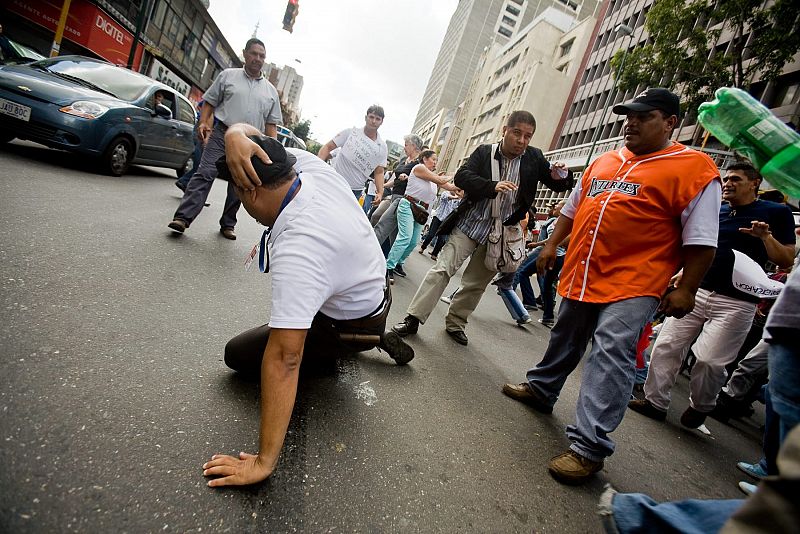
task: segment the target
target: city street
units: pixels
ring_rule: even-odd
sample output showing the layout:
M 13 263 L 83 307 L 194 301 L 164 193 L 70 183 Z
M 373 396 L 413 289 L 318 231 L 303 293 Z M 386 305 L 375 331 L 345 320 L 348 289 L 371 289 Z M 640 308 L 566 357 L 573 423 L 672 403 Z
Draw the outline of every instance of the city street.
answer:
M 417 358 L 402 368 L 377 349 L 332 363 L 305 362 L 296 405 L 278 469 L 268 482 L 244 489 L 208 489 L 201 467 L 214 453 L 257 452 L 259 385 L 240 380 L 222 362 L 225 343 L 236 334 L 267 321 L 270 309 L 270 276 L 244 270 L 244 259 L 263 230 L 241 209 L 235 242 L 217 233 L 226 184 L 216 182 L 208 206 L 181 238 L 166 228 L 180 199 L 173 170 L 137 167 L 119 179 L 95 173 L 86 158 L 19 141 L 0 147 L 0 216 L 4 230 L 0 236 L 0 354 L 2 365 L 0 444 L 0 531 L 19 533 L 62 532 L 421 532 L 566 533 L 603 532 L 594 509 L 606 482 L 621 491 L 646 493 L 658 500 L 739 498 L 737 461 L 759 459 L 763 406 L 752 419 L 727 426 L 709 419 L 710 436 L 681 428 L 677 419 L 688 404 L 687 379 L 680 376 L 666 425 L 630 412 L 614 435 L 618 450 L 592 482 L 579 488 L 560 485 L 547 474 L 546 462 L 569 446 L 563 428 L 573 422 L 580 372 L 571 376 L 552 416 L 540 414 L 500 393 L 503 382 L 519 382 L 548 346 L 549 330 L 536 322 L 517 328 L 494 291 L 489 290 L 468 325 L 469 347 L 459 346 L 444 333 L 444 303 L 410 341 Z M 397 278 L 389 324 L 399 321 L 432 260 L 413 252 L 407 265 L 408 279 Z

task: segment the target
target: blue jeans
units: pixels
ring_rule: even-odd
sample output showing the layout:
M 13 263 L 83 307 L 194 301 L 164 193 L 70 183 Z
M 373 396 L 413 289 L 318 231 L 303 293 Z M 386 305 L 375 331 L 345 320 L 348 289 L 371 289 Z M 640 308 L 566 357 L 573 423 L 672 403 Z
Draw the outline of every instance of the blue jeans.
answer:
M 543 312 L 542 321 L 550 320 L 554 320 L 554 312 L 556 296 L 556 287 L 559 275 L 564 263 L 564 256 L 557 256 L 553 268 L 545 273 L 542 282 L 541 288 L 542 292 Z
M 522 297 L 523 305 L 536 306 L 536 296 L 530 281 L 530 277 L 536 273 L 536 261 L 543 247 L 538 247 L 530 252 L 515 274 L 513 284 L 514 289 L 519 285 L 521 289 Z
M 530 320 L 530 316 L 514 290 L 509 288 L 498 288 L 497 292 L 501 297 L 507 309 L 514 320 L 518 322 Z
M 668 534 L 679 532 L 683 534 L 700 534 L 717 533 L 738 508 L 744 503 L 744 499 L 714 500 L 692 500 L 658 503 L 646 495 L 637 493 L 619 493 L 614 496 L 612 503 L 613 520 L 619 534 Z M 613 530 L 606 528 L 607 532 L 613 532 Z
M 369 194 L 365 194 L 364 198 L 363 211 L 364 211 L 366 215 L 370 210 L 372 206 L 372 202 L 375 198 L 374 195 Z
M 393 269 L 396 265 L 404 263 L 419 241 L 420 234 L 423 226 L 414 220 L 410 202 L 403 197 L 398 204 L 396 213 L 397 225 L 397 236 L 389 252 L 387 260 L 387 269 Z
M 767 386 L 767 419 L 765 423 L 764 451 L 768 474 L 778 474 L 776 462 L 778 450 L 791 430 L 800 423 L 800 346 L 797 341 L 797 334 L 794 330 L 794 339 L 790 341 L 790 334 L 770 341 L 768 357 L 769 373 L 769 382 Z
M 582 380 L 576 410 L 576 424 L 567 427 L 567 436 L 572 443 L 571 450 L 593 461 L 600 461 L 614 452 L 614 443 L 608 435 L 616 429 L 623 419 L 634 383 L 635 367 L 635 347 L 644 327 L 658 306 L 658 299 L 651 297 L 637 297 L 607 304 L 586 303 L 563 298 L 559 311 L 558 318 L 552 330 L 549 345 L 541 361 L 526 374 L 530 386 L 553 405 L 557 400 L 567 378 L 578 365 L 591 339 L 592 347 L 582 373 Z

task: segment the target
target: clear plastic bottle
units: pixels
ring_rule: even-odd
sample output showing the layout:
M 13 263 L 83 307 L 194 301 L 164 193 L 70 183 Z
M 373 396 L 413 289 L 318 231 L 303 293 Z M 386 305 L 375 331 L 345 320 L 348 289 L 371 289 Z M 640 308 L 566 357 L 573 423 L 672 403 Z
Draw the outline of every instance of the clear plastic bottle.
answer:
M 800 197 L 800 135 L 778 119 L 768 109 L 742 89 L 722 87 L 716 91 L 714 100 L 700 105 L 699 110 L 698 121 L 721 142 L 749 159 L 771 185 L 793 197 Z

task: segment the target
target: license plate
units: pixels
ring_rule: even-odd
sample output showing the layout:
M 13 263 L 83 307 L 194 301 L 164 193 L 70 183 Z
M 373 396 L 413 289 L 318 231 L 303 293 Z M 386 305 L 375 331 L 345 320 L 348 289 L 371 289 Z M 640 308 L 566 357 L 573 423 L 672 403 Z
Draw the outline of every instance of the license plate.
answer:
M 0 113 L 25 121 L 30 121 L 31 108 L 0 98 Z

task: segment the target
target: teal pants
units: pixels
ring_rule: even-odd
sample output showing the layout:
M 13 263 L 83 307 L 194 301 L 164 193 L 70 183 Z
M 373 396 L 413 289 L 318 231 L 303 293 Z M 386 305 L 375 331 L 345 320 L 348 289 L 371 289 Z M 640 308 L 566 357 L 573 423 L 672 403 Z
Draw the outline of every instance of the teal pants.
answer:
M 387 262 L 387 269 L 393 269 L 396 265 L 404 263 L 419 241 L 420 236 L 423 225 L 415 222 L 413 216 L 410 202 L 404 198 L 399 203 L 396 211 L 397 223 L 397 236 L 388 255 Z

